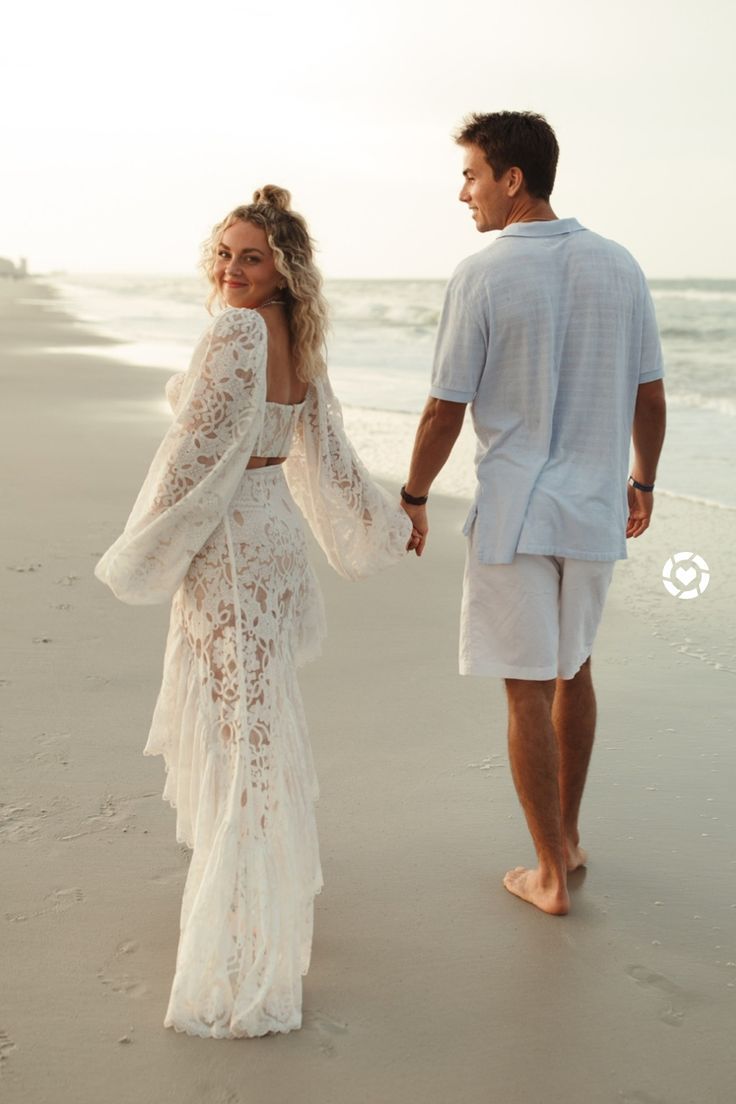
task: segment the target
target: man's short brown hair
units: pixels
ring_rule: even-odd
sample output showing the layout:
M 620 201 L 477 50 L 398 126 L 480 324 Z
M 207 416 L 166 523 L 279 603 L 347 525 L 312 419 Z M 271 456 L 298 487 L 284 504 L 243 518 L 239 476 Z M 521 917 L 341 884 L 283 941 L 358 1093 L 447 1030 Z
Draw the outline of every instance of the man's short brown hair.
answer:
M 464 119 L 461 127 L 454 136 L 459 145 L 475 145 L 481 149 L 497 181 L 510 167 L 518 167 L 523 172 L 526 191 L 534 198 L 548 200 L 554 185 L 559 149 L 554 131 L 544 117 L 536 113 L 507 111 L 484 114 L 474 113 Z

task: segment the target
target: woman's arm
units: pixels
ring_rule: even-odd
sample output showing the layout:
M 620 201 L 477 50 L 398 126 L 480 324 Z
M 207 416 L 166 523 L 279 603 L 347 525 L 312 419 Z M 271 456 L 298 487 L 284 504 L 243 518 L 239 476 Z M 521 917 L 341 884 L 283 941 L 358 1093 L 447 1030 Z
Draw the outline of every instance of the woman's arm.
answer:
M 285 464 L 285 474 L 293 495 L 333 568 L 346 578 L 355 579 L 374 573 L 404 557 L 412 529 L 411 524 L 392 496 L 373 480 L 355 451 L 344 429 L 341 408 L 326 376 L 311 383 L 305 408 L 291 453 Z
M 165 601 L 176 591 L 192 560 L 221 520 L 239 483 L 262 424 L 266 382 L 266 347 L 264 322 L 256 312 L 230 309 L 218 316 L 182 384 L 175 418 L 157 451 L 121 536 L 101 558 L 94 573 L 122 600 L 134 604 L 151 604 Z

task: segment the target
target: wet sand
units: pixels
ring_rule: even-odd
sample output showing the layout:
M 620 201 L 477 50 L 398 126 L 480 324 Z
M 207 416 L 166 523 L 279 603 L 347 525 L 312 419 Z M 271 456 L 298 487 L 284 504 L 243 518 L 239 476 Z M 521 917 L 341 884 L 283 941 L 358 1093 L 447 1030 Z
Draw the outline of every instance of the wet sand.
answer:
M 173 969 L 187 853 L 174 841 L 174 814 L 162 800 L 163 762 L 141 756 L 160 675 L 168 609 L 121 606 L 92 576 L 94 561 L 120 530 L 165 422 L 153 405 L 165 378 L 159 370 L 126 366 L 108 355 L 100 340 L 59 312 L 41 284 L 0 282 L 4 444 L 2 587 L 3 645 L 0 693 L 5 764 L 0 796 L 1 926 L 0 1091 L 6 1104 L 149 1104 L 293 1104 L 729 1104 L 733 1098 L 736 979 L 736 862 L 734 854 L 733 607 L 726 581 L 731 520 L 661 500 L 653 531 L 617 573 L 594 657 L 600 727 L 582 819 L 590 867 L 572 878 L 572 912 L 565 918 L 547 917 L 505 892 L 500 881 L 506 868 L 533 860 L 505 754 L 505 710 L 500 683 L 456 675 L 457 624 L 463 556 L 463 501 L 433 498 L 429 551 L 379 578 L 352 586 L 332 574 L 315 548 L 331 628 L 325 653 L 301 677 L 322 793 L 318 814 L 326 887 L 317 901 L 313 961 L 304 986 L 304 1028 L 287 1036 L 225 1042 L 179 1037 L 161 1026 Z M 693 539 L 714 570 L 710 590 L 694 603 L 672 600 L 660 586 L 662 552 Z

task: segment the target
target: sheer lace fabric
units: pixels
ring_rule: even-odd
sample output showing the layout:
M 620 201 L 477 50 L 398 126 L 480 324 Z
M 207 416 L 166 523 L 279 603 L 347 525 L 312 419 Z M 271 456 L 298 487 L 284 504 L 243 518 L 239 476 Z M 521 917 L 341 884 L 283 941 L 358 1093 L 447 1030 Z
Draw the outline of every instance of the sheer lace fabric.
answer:
M 260 457 L 287 457 L 290 451 L 295 431 L 305 403 L 295 404 L 274 403 L 266 401 L 263 422 L 258 438 L 253 446 L 253 455 Z
M 313 898 L 322 886 L 313 803 L 318 790 L 295 671 L 296 664 L 315 655 L 324 636 L 321 598 L 307 559 L 302 524 L 279 467 L 254 469 L 244 477 L 222 523 L 195 558 L 173 603 L 162 685 L 145 753 L 165 755 L 168 771 L 164 795 L 177 809 L 177 838 L 194 849 L 184 894 L 176 972 L 165 1024 L 190 1033 L 226 1037 L 289 1030 L 301 1024 L 301 975 L 309 968 Z
M 265 368 L 266 344 L 265 324 L 257 312 L 228 310 L 222 313 L 200 341 L 187 374 L 167 391 L 175 404 L 175 419 L 156 453 L 122 534 L 100 560 L 95 572 L 121 600 L 134 604 L 160 603 L 171 597 L 183 578 L 191 562 L 219 522 L 238 485 L 263 423 L 266 381 Z
M 193 849 L 183 899 L 176 969 L 165 1024 L 194 1035 L 229 1038 L 288 1031 L 301 1025 L 301 979 L 310 961 L 314 897 L 322 885 L 314 807 L 318 790 L 295 668 L 318 653 L 324 633 L 322 598 L 307 559 L 300 505 L 334 567 L 350 577 L 371 573 L 402 556 L 410 530 L 408 519 L 366 473 L 344 434 L 338 405 L 325 380 L 312 384 L 296 419 L 294 448 L 286 465 L 244 470 L 271 413 L 265 398 L 266 333 L 259 314 L 231 309 L 219 316 L 197 348 L 189 372 L 172 377 L 166 388 L 176 416 L 153 462 L 124 531 L 98 564 L 96 572 L 125 602 L 146 603 L 173 598 L 163 677 L 145 753 L 164 755 L 167 772 L 164 796 L 176 809 L 178 839 Z
M 290 489 L 333 568 L 347 579 L 359 579 L 391 565 L 404 555 L 411 530 L 407 516 L 385 490 L 373 481 L 350 443 L 344 429 L 341 407 L 326 376 L 310 385 L 291 451 L 284 466 Z

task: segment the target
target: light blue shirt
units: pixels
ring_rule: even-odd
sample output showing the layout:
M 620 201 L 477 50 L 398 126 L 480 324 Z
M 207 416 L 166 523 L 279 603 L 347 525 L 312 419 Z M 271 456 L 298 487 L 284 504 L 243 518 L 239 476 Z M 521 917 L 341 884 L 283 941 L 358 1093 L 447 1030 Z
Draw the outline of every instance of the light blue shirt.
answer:
M 511 563 L 516 552 L 595 560 L 626 559 L 627 481 L 632 420 L 638 385 L 663 377 L 661 350 L 652 300 L 641 269 L 626 249 L 583 228 L 575 219 L 515 223 L 505 228 L 491 245 L 461 262 L 448 285 L 439 326 L 430 394 L 439 399 L 470 404 L 477 441 L 477 491 L 465 528 L 466 535 L 475 520 L 477 554 L 482 563 Z

